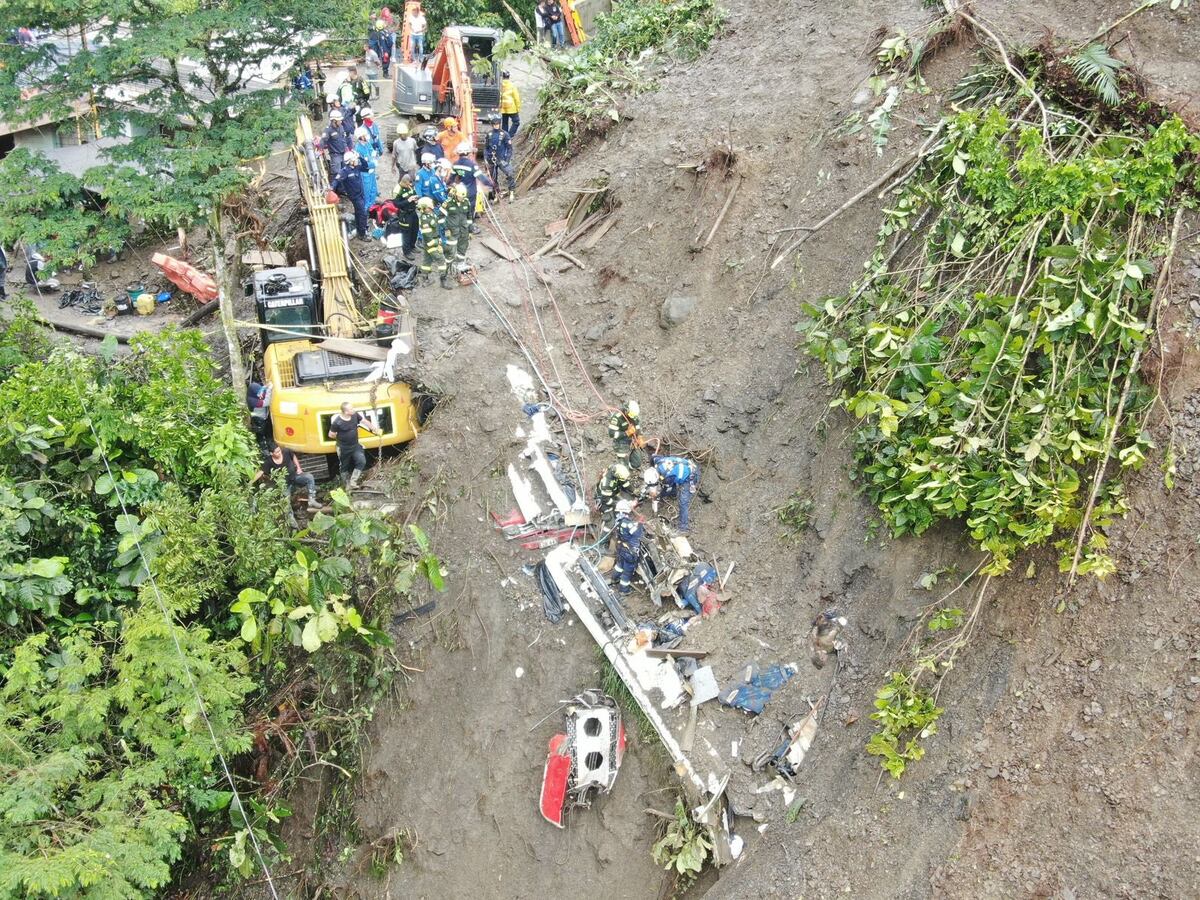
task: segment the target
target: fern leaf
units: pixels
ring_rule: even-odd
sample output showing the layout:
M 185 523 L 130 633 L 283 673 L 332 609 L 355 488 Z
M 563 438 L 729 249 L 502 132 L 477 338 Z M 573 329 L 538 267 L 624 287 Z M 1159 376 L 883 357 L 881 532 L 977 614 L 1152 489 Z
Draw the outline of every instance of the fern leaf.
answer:
M 1079 80 L 1093 89 L 1102 101 L 1109 105 L 1116 105 L 1120 99 L 1118 71 L 1123 67 L 1123 63 L 1110 55 L 1106 47 L 1099 43 L 1092 43 L 1077 54 L 1067 58 Z

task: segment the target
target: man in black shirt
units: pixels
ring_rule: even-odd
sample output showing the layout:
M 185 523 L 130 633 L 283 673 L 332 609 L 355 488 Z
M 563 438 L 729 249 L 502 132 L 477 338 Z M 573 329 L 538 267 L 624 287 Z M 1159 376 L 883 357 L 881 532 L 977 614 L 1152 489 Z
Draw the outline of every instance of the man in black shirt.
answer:
M 275 471 L 283 469 L 285 483 L 292 494 L 306 491 L 309 511 L 316 511 L 322 508 L 316 497 L 315 479 L 311 474 L 304 472 L 298 459 L 293 451 L 276 445 L 264 458 L 262 468 L 252 481 L 256 482 L 261 478 L 271 482 Z
M 360 426 L 377 435 L 381 434 L 380 427 L 356 411 L 351 403 L 345 401 L 341 406 L 341 413 L 332 417 L 328 437 L 336 440 L 340 471 L 344 480 L 346 490 L 353 490 L 366 467 L 365 451 L 359 439 L 358 432 Z

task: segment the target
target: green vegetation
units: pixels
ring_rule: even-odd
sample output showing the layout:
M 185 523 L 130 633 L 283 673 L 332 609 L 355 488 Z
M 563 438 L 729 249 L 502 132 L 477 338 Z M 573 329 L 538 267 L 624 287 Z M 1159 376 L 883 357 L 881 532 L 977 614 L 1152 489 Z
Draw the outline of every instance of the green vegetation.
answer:
M 719 32 L 725 15 L 714 0 L 631 0 L 616 5 L 611 14 L 602 16 L 588 42 L 572 53 L 551 53 L 548 57 L 549 79 L 540 92 L 540 109 L 530 128 L 538 150 L 547 155 L 565 155 L 568 149 L 579 147 L 590 136 L 603 133 L 620 119 L 620 96 L 648 89 L 653 84 L 646 72 L 647 61 L 656 53 L 671 58 L 689 59 L 704 51 Z
M 921 533 L 942 518 L 964 518 L 973 538 L 990 556 L 985 573 L 1005 573 L 1016 553 L 1065 531 L 1076 536 L 1059 541 L 1064 569 L 1103 576 L 1113 570 L 1102 528 L 1127 509 L 1119 482 L 1105 477 L 1110 457 L 1124 468 L 1140 467 L 1152 445 L 1145 427 L 1154 393 L 1139 383 L 1136 363 L 1152 332 L 1158 276 L 1173 249 L 1169 215 L 1194 200 L 1198 140 L 1175 118 L 1144 135 L 1098 136 L 1080 126 L 1057 125 L 1050 134 L 994 107 L 955 114 L 942 123 L 942 140 L 897 190 L 886 211 L 866 274 L 849 293 L 806 308 L 810 318 L 801 327 L 804 349 L 822 361 L 843 394 L 833 402 L 856 417 L 856 454 L 866 490 L 896 535 Z
M 218 881 L 226 872 L 257 870 L 254 843 L 271 850 L 271 826 L 288 812 L 276 802 L 283 776 L 268 764 L 271 737 L 297 755 L 286 731 L 299 723 L 297 699 L 277 700 L 281 687 L 306 680 L 318 687 L 307 708 L 310 756 L 334 745 L 345 711 L 323 718 L 323 705 L 331 692 L 360 705 L 365 689 L 387 676 L 373 647 L 390 642 L 377 624 L 417 575 L 441 577 L 440 566 L 414 534 L 341 503 L 298 536 L 287 530 L 285 497 L 275 484 L 251 488 L 258 453 L 241 425 L 241 398 L 217 380 L 203 338 L 190 331 L 135 336 L 126 355 L 98 358 L 46 345 L 27 307 L 0 334 L 0 617 L 0 792 L 0 898 L 69 896 L 134 897 L 159 893 L 181 867 L 212 866 Z M 244 805 L 237 804 L 220 756 L 227 758 Z
M 919 741 L 936 733 L 936 722 L 944 710 L 936 706 L 933 698 L 917 686 L 917 675 L 913 673 L 889 672 L 886 677 L 888 682 L 877 692 L 874 703 L 876 710 L 870 717 L 879 723 L 879 728 L 866 745 L 867 753 L 881 757 L 881 767 L 898 780 L 904 772 L 908 763 L 920 760 L 925 752 Z
M 777 519 L 785 529 L 784 537 L 795 540 L 811 526 L 814 504 L 811 498 L 799 489 L 790 496 L 786 502 L 775 510 Z
M 652 855 L 655 862 L 674 875 L 674 894 L 685 892 L 700 873 L 712 850 L 712 844 L 704 828 L 693 821 L 682 799 L 677 799 L 674 808 L 674 818 L 666 823 L 663 835 L 652 847 Z

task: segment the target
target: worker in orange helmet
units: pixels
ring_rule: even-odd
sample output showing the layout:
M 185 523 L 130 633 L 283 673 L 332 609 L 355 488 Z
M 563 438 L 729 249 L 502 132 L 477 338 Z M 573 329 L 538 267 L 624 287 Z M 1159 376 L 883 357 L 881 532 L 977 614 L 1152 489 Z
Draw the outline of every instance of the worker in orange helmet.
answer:
M 456 148 L 463 142 L 464 138 L 456 118 L 448 117 L 442 120 L 443 130 L 438 133 L 437 140 L 441 148 L 441 156 L 452 161 L 457 157 Z

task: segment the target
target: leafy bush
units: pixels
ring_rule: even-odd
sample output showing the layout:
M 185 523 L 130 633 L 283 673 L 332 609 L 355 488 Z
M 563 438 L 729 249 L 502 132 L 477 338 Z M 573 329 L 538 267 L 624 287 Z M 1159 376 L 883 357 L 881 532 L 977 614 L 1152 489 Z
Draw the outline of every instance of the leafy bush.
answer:
M 700 873 L 712 850 L 712 844 L 704 829 L 692 820 L 682 799 L 677 799 L 674 810 L 674 819 L 667 823 L 664 835 L 652 846 L 652 856 L 655 862 L 674 875 L 676 889 L 681 891 L 686 889 Z
M 877 693 L 874 703 L 876 710 L 870 717 L 879 723 L 879 728 L 866 745 L 867 753 L 881 757 L 881 767 L 896 779 L 901 777 L 909 763 L 920 760 L 925 754 L 918 741 L 936 733 L 936 722 L 944 710 L 936 705 L 932 697 L 917 686 L 917 674 L 890 671 L 887 676 L 888 681 Z
M 546 154 L 563 154 L 571 146 L 577 146 L 587 133 L 601 133 L 620 119 L 619 96 L 648 89 L 652 83 L 644 73 L 645 57 L 652 49 L 674 58 L 691 58 L 703 51 L 718 34 L 725 15 L 714 0 L 629 0 L 615 5 L 611 14 L 601 16 L 589 41 L 572 53 L 551 53 L 548 58 L 549 79 L 540 91 L 540 109 L 530 128 L 539 150 Z
M 832 405 L 843 407 L 856 418 L 856 456 L 869 494 L 897 535 L 919 534 L 941 519 L 964 517 L 973 539 L 992 557 L 984 573 L 1002 574 L 1020 549 L 1046 541 L 1061 530 L 1077 531 L 1086 540 L 1079 571 L 1103 575 L 1113 570 L 1102 528 L 1127 508 L 1118 482 L 1099 482 L 1094 507 L 1089 504 L 1088 478 L 1102 479 L 1110 455 L 1122 467 L 1139 467 L 1152 445 L 1143 423 L 1152 393 L 1141 386 L 1135 364 L 1149 333 L 1156 278 L 1168 246 L 1163 216 L 1185 201 L 1200 142 L 1175 118 L 1144 138 L 1129 136 L 1095 139 L 1071 132 L 1046 142 L 1041 132 L 994 110 L 956 114 L 946 122 L 945 142 L 898 191 L 885 214 L 867 274 L 850 293 L 808 308 L 802 343 L 844 390 Z M 1060 545 L 1073 552 L 1074 539 Z
M 275 484 L 255 489 L 248 480 L 257 454 L 242 424 L 241 398 L 217 379 L 205 344 L 193 331 L 135 338 L 128 356 L 89 357 L 66 348 L 49 349 L 27 310 L 0 332 L 0 622 L 0 859 L 0 899 L 62 896 L 139 897 L 160 894 L 182 856 L 221 847 L 234 870 L 248 875 L 258 864 L 246 845 L 252 832 L 261 844 L 274 843 L 268 829 L 286 812 L 254 797 L 260 785 L 245 778 L 237 785 L 246 807 L 236 805 L 181 659 L 184 655 L 222 752 L 231 759 L 251 746 L 246 708 L 276 690 L 272 675 L 306 678 L 312 671 L 289 672 L 286 657 L 246 659 L 244 637 L 258 650 L 256 629 L 230 613 L 231 598 L 256 592 L 287 598 L 292 612 L 307 605 L 322 644 L 329 633 L 325 615 L 339 616 L 368 651 L 387 637 L 371 625 L 418 575 L 441 587 L 443 572 L 423 533 L 405 531 L 371 513 L 350 511 L 343 496 L 337 515 L 317 518 L 310 533 L 294 538 L 286 528 L 286 500 Z M 329 669 L 347 669 L 345 653 Z

